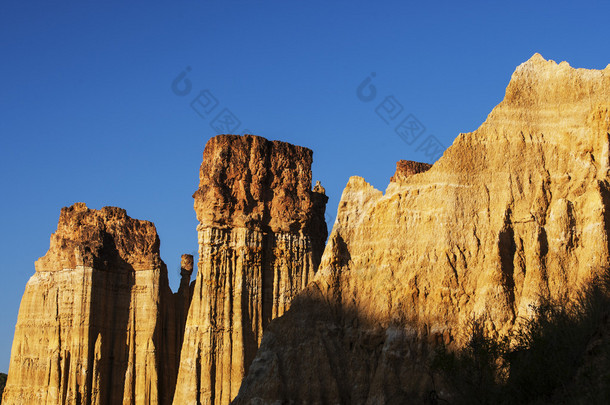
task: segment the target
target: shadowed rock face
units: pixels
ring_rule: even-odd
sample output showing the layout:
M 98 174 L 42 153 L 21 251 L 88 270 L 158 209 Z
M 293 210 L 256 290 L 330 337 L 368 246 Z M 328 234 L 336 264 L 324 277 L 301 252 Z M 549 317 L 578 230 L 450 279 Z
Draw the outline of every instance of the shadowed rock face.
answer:
M 159 254 L 159 240 L 153 223 L 130 218 L 122 208 L 108 207 L 97 210 L 88 209 L 82 202 L 61 210 L 57 231 L 52 235 L 49 252 L 36 262 L 36 271 L 27 284 L 21 305 L 13 343 L 9 377 L 3 400 L 3 404 L 44 403 L 52 404 L 157 403 L 170 403 L 175 383 L 181 331 L 185 325 L 175 321 L 174 298 L 168 285 L 167 270 Z
M 609 175 L 610 91 L 610 66 L 603 71 L 574 69 L 566 63 L 557 64 L 537 54 L 516 69 L 507 88 L 505 97 L 476 132 L 461 134 L 430 169 L 421 171 L 414 163 L 401 163 L 384 195 L 360 178 L 350 179 L 342 195 L 336 220 L 315 279 L 295 300 L 290 311 L 270 325 L 237 398 L 236 404 L 295 400 L 299 403 L 421 403 L 423 394 L 435 389 L 425 366 L 428 344 L 443 341 L 450 345 L 460 345 L 465 336 L 463 328 L 469 318 L 484 316 L 488 334 L 507 334 L 521 317 L 530 316 L 530 306 L 541 294 L 556 298 L 573 296 L 581 285 L 609 265 L 610 193 Z
M 316 272 L 327 235 L 324 213 L 327 197 L 321 191 L 321 186 L 312 191 L 311 167 L 312 151 L 306 148 L 253 136 L 220 135 L 211 139 L 206 146 L 201 167 L 199 188 L 194 194 L 199 236 L 199 269 L 186 325 L 174 404 L 206 403 L 225 404 L 234 398 L 255 354 L 269 320 L 281 315 L 289 308 L 292 298 L 310 282 Z

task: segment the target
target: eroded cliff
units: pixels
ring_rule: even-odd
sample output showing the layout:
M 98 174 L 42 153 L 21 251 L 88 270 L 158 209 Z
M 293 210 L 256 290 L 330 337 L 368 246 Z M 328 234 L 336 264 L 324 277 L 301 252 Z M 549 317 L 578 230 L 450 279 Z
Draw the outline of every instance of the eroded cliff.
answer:
M 609 171 L 610 117 L 610 67 L 600 71 L 571 68 L 565 61 L 559 64 L 536 55 L 515 70 L 502 101 L 476 132 L 461 134 L 430 169 L 413 164 L 400 164 L 384 195 L 360 178 L 351 178 L 342 195 L 336 220 L 315 279 L 295 300 L 290 311 L 270 325 L 235 403 L 294 401 L 298 403 L 420 403 L 434 387 L 426 362 L 429 343 L 463 344 L 465 324 L 473 317 L 484 318 L 489 335 L 507 334 L 521 317 L 527 315 L 540 296 L 555 298 L 574 295 L 581 285 L 609 266 L 610 193 Z
M 129 218 L 124 210 L 112 207 L 94 211 L 81 203 L 62 209 L 57 230 L 52 236 L 49 251 L 36 262 L 36 272 L 27 284 L 17 323 L 10 366 L 10 376 L 4 396 L 6 404 L 35 403 L 114 404 L 227 403 L 235 396 L 269 321 L 287 311 L 293 297 L 309 283 L 318 267 L 327 235 L 324 213 L 327 199 L 320 184 L 312 192 L 311 175 L 312 150 L 280 142 L 271 142 L 259 137 L 222 135 L 211 139 L 205 149 L 200 174 L 200 185 L 194 196 L 199 228 L 199 269 L 196 283 L 189 283 L 194 267 L 192 255 L 182 255 L 180 289 L 173 295 L 168 285 L 167 270 L 159 254 L 159 240 L 153 223 Z
M 36 262 L 36 272 L 28 282 L 21 304 L 13 344 L 9 376 L 3 399 L 4 404 L 42 404 L 171 403 L 176 377 L 182 326 L 175 318 L 174 299 L 168 284 L 167 270 L 159 254 L 159 240 L 155 227 L 151 222 L 132 219 L 121 208 L 105 207 L 100 210 L 88 209 L 82 202 L 61 210 L 57 231 L 52 235 L 49 251 Z M 182 307 L 189 303 L 179 302 Z
M 283 314 L 289 308 L 292 298 L 311 281 L 317 269 L 327 236 L 324 214 L 327 198 L 318 187 L 313 192 L 311 174 L 312 151 L 306 148 L 253 136 L 220 135 L 211 139 L 206 146 L 200 171 L 200 185 L 194 196 L 198 221 L 199 253 L 198 272 L 186 326 L 174 404 L 206 403 L 227 404 L 235 397 L 262 338 L 263 332 L 270 320 Z
M 610 265 L 610 67 L 601 71 L 578 69 L 534 56 L 514 72 L 503 99 L 477 131 L 460 135 L 435 165 L 401 160 L 384 194 L 359 177 L 352 177 L 344 189 L 328 244 L 324 212 L 327 199 L 323 187 L 311 185 L 311 150 L 254 136 L 221 135 L 211 139 L 205 147 L 198 191 L 194 194 L 198 222 L 199 257 L 196 283 L 189 283 L 194 267 L 192 255 L 182 256 L 180 289 L 173 295 L 168 287 L 166 267 L 159 255 L 159 240 L 153 223 L 131 219 L 119 208 L 92 210 L 80 203 L 63 209 L 48 252 L 36 262 L 36 272 L 26 286 L 16 329 L 4 403 L 155 404 L 229 403 L 240 390 L 235 403 L 420 403 L 436 385 L 427 363 L 429 351 L 439 342 L 455 348 L 465 343 L 464 325 L 474 317 L 484 319 L 486 332 L 493 337 L 510 333 L 541 296 L 556 298 L 573 296 L 584 283 Z

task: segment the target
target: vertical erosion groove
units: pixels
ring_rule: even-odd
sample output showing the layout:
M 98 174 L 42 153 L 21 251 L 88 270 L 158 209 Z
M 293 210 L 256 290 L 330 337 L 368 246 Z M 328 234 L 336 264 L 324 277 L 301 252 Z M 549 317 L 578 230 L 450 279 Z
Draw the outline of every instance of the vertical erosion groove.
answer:
M 200 185 L 194 195 L 196 212 L 199 220 L 198 233 L 201 255 L 195 290 L 187 320 L 175 395 L 173 404 L 193 403 L 197 397 L 204 403 L 227 404 L 235 397 L 256 353 L 265 329 L 271 320 L 283 314 L 296 294 L 305 287 L 317 269 L 326 237 L 324 214 L 327 197 L 322 193 L 312 191 L 311 171 L 312 153 L 309 149 L 253 136 L 220 135 L 211 139 L 206 146 L 200 172 Z M 189 383 L 191 374 L 198 373 L 199 367 L 206 364 L 210 367 L 203 368 L 202 385 L 194 388 Z

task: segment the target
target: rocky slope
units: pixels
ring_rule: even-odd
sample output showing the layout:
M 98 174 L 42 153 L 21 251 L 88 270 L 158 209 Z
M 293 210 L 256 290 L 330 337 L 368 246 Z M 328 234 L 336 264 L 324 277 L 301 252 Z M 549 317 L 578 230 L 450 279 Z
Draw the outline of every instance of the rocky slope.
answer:
M 7 378 L 7 375 L 3 373 L 0 373 L 0 405 L 2 401 L 2 396 L 5 386 Z
M 474 317 L 483 318 L 488 335 L 509 333 L 520 317 L 530 315 L 531 306 L 542 295 L 554 298 L 568 296 L 609 265 L 610 193 L 609 175 L 610 113 L 610 66 L 602 71 L 571 68 L 566 62 L 558 64 L 536 55 L 515 70 L 503 99 L 477 131 L 459 135 L 453 144 L 431 168 L 402 162 L 384 194 L 359 178 L 351 178 L 342 195 L 336 220 L 315 279 L 295 300 L 291 309 L 281 318 L 271 323 L 235 403 L 268 403 L 291 400 L 297 403 L 420 403 L 436 387 L 426 364 L 430 343 L 462 344 L 465 337 L 463 326 Z
M 261 137 L 224 135 L 212 138 L 206 146 L 201 167 L 199 188 L 194 195 L 198 221 L 199 253 L 198 273 L 187 321 L 174 404 L 206 403 L 227 404 L 234 398 L 256 352 L 267 324 L 287 310 L 293 297 L 311 281 L 317 269 L 327 235 L 324 213 L 327 198 L 319 187 L 312 191 L 311 176 L 312 150 L 276 141 L 270 142 Z
M 57 230 L 52 236 L 49 252 L 36 262 L 36 272 L 28 282 L 21 304 L 12 349 L 10 372 L 3 400 L 4 404 L 41 404 L 170 403 L 177 374 L 177 361 L 185 320 L 176 319 L 175 300 L 181 308 L 188 307 L 188 293 L 174 299 L 168 284 L 166 267 L 159 255 L 159 240 L 153 223 L 129 218 L 124 210 L 113 207 L 105 207 L 98 211 L 77 203 L 71 207 L 62 209 Z M 186 277 L 183 281 L 188 289 Z

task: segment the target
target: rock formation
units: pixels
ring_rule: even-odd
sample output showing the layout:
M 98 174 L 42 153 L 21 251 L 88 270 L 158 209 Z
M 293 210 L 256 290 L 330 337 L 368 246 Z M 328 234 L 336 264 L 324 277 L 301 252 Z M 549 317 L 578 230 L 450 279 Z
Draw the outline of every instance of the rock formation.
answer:
M 311 188 L 312 150 L 280 142 L 270 142 L 258 136 L 227 136 L 214 137 L 206 147 L 200 173 L 200 186 L 194 196 L 199 228 L 199 270 L 196 283 L 190 283 L 194 265 L 192 254 L 181 257 L 181 279 L 178 292 L 173 295 L 169 287 L 166 267 L 159 255 L 159 240 L 153 223 L 131 219 L 123 209 L 111 207 L 93 211 L 81 203 L 62 209 L 57 230 L 52 237 L 49 252 L 36 262 L 36 272 L 27 284 L 17 323 L 10 367 L 10 376 L 4 396 L 5 404 L 37 403 L 60 404 L 171 404 L 180 367 L 180 378 L 174 403 L 228 403 L 236 394 L 269 321 L 287 310 L 293 297 L 307 285 L 317 271 L 327 235 L 324 213 L 327 198 L 321 185 Z
M 433 166 L 425 163 L 403 160 L 399 160 L 396 165 L 396 170 L 395 174 L 391 177 L 390 182 L 392 183 L 396 182 L 397 183 L 407 179 L 409 176 L 427 171 Z
M 206 403 L 227 404 L 234 398 L 256 352 L 267 324 L 287 310 L 293 297 L 311 281 L 318 266 L 327 236 L 324 214 L 327 197 L 321 192 L 321 186 L 312 192 L 311 175 L 312 150 L 254 136 L 221 135 L 211 139 L 206 146 L 200 171 L 200 185 L 194 196 L 198 221 L 199 255 L 198 272 L 185 332 L 174 404 Z
M 3 399 L 3 404 L 137 404 L 170 403 L 177 374 L 177 361 L 183 324 L 175 320 L 174 298 L 168 285 L 167 270 L 159 254 L 159 239 L 152 222 L 131 219 L 121 208 L 105 207 L 98 211 L 77 203 L 71 207 L 62 209 L 57 230 L 52 236 L 49 252 L 36 262 L 36 271 L 27 284 L 21 305 L 13 343 L 9 376 Z M 188 308 L 188 302 L 180 302 L 180 308 Z M 182 279 L 188 289 L 187 275 Z
M 199 257 L 196 283 L 191 283 L 193 256 L 182 255 L 180 288 L 174 295 L 169 288 L 166 267 L 159 255 L 159 239 L 152 223 L 129 218 L 121 208 L 89 209 L 81 203 L 63 209 L 47 255 L 36 261 L 36 271 L 27 284 L 20 309 L 3 403 L 90 404 L 229 404 L 272 403 L 420 404 L 438 382 L 428 368 L 429 351 L 439 342 L 457 348 L 465 342 L 464 326 L 473 318 L 483 319 L 487 334 L 500 337 L 515 329 L 540 297 L 569 298 L 586 282 L 610 266 L 610 66 L 601 71 L 576 69 L 535 56 L 515 70 L 503 100 L 476 132 L 461 134 L 434 165 L 401 160 L 384 194 L 359 177 L 350 178 L 339 203 L 336 222 L 326 245 L 325 190 L 319 182 L 311 189 L 312 150 L 254 136 L 221 135 L 211 139 L 205 147 L 194 204 L 198 221 Z
M 177 292 L 174 296 L 174 302 L 173 307 L 175 311 L 173 315 L 176 322 L 177 340 L 178 343 L 177 350 L 171 360 L 177 364 L 184 336 L 184 330 L 193 291 L 194 283 L 190 282 L 192 273 L 194 269 L 194 262 L 193 255 L 187 254 L 183 254 L 181 257 L 181 278 L 179 288 Z M 176 376 L 177 374 L 177 367 L 176 369 Z
M 291 309 L 281 318 L 271 323 L 235 404 L 293 401 L 297 403 L 422 403 L 421 395 L 434 389 L 424 362 L 429 343 L 441 342 L 459 346 L 464 338 L 463 327 L 471 317 L 484 317 L 488 334 L 507 334 L 542 295 L 556 298 L 572 296 L 583 283 L 609 266 L 610 192 L 609 176 L 610 114 L 610 66 L 601 71 L 571 68 L 565 61 L 559 64 L 536 55 L 515 70 L 502 101 L 476 132 L 461 134 L 431 168 L 401 162 L 384 195 L 360 178 L 351 178 L 343 192 L 337 216 L 315 280 L 295 300 Z

